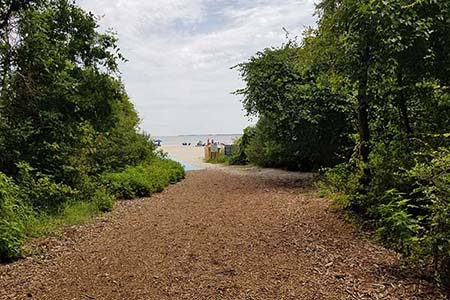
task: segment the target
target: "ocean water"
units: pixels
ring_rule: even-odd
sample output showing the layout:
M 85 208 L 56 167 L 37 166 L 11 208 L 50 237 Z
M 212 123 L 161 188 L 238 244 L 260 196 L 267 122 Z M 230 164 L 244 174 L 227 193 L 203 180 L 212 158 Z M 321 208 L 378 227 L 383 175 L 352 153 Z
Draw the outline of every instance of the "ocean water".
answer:
M 161 144 L 164 146 L 182 146 L 183 143 L 191 143 L 192 146 L 194 146 L 200 141 L 206 143 L 208 139 L 213 140 L 216 142 L 226 144 L 231 144 L 238 138 L 242 136 L 241 134 L 228 134 L 226 135 L 194 135 L 172 136 L 161 136 L 153 137 L 154 140 L 159 139 L 163 142 Z

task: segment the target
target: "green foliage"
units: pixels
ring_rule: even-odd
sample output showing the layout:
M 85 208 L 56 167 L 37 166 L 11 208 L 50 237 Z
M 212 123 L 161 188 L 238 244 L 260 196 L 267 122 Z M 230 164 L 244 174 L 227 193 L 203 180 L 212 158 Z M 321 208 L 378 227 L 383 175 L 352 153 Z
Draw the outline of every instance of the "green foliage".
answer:
M 328 171 L 320 187 L 327 196 L 334 198 L 339 205 L 357 212 L 365 218 L 373 221 L 377 228 L 377 235 L 388 245 L 403 254 L 412 261 L 427 265 L 433 266 L 437 276 L 447 283 L 450 279 L 448 272 L 450 264 L 450 151 L 446 147 L 420 152 L 408 153 L 403 158 L 408 160 L 404 162 L 392 152 L 386 152 L 375 149 L 371 156 L 373 164 L 371 168 L 374 177 L 368 191 L 362 190 L 358 180 L 360 168 L 350 172 L 351 168 L 347 165 L 338 166 Z
M 255 134 L 255 128 L 253 127 L 249 127 L 245 129 L 244 128 L 243 136 L 236 140 L 234 143 L 235 150 L 232 156 L 229 161 L 230 165 L 245 165 L 249 163 L 249 161 L 246 154 L 246 150 L 251 141 Z
M 336 204 L 345 209 L 349 208 L 353 205 L 351 197 L 359 188 L 359 176 L 355 172 L 356 168 L 352 167 L 348 164 L 340 164 L 330 169 L 326 169 L 322 170 L 324 174 L 322 179 L 319 183 L 319 187 L 324 196 L 330 197 L 334 200 Z
M 276 141 L 272 139 L 270 133 L 267 132 L 269 128 L 267 126 L 263 126 L 268 123 L 260 121 L 255 128 L 253 137 L 251 139 L 245 149 L 245 155 L 250 163 L 260 166 L 265 167 L 283 167 L 283 163 L 278 160 L 291 157 L 283 155 L 283 146 Z
M 327 37 L 334 36 L 336 40 L 328 39 L 333 42 L 320 50 L 330 51 L 340 59 L 337 70 L 350 83 L 358 87 L 355 91 L 358 108 L 359 150 L 361 162 L 354 172 L 362 185 L 345 193 L 352 209 L 378 226 L 377 233 L 388 245 L 415 261 L 434 266 L 436 272 L 442 279 L 449 278 L 448 263 L 450 258 L 447 213 L 449 208 L 448 197 L 445 193 L 446 184 L 437 179 L 449 173 L 443 162 L 450 145 L 443 135 L 450 131 L 449 115 L 450 107 L 445 99 L 448 95 L 449 60 L 441 54 L 448 53 L 450 39 L 437 36 L 447 36 L 449 30 L 450 4 L 446 1 L 422 1 L 413 3 L 401 0 L 387 2 L 375 1 L 364 3 L 349 0 L 339 7 L 332 6 L 333 1 L 322 1 L 323 15 L 319 32 Z M 366 112 L 369 117 L 365 120 L 361 119 L 361 114 Z
M 56 228 L 61 225 L 77 225 L 82 224 L 98 214 L 98 210 L 96 204 L 92 202 L 84 202 L 74 201 L 76 202 L 66 203 L 62 212 L 56 219 L 56 221 L 54 217 L 50 218 L 50 224 L 47 224 L 47 226 L 54 226 L 52 227 L 47 228 L 50 232 Z
M 216 158 L 211 159 L 207 160 L 207 163 L 216 164 L 229 164 L 229 160 L 231 160 L 221 152 Z
M 394 248 L 407 254 L 411 253 L 411 243 L 413 238 L 417 236 L 421 228 L 419 220 L 409 211 L 415 208 L 414 206 L 410 204 L 411 201 L 403 198 L 403 195 L 399 194 L 395 189 L 390 191 L 386 191 L 383 201 L 390 203 L 377 206 L 377 212 L 379 220 L 377 234 L 389 245 Z
M 139 122 L 138 117 L 124 90 L 122 83 L 117 76 L 117 61 L 122 59 L 117 47 L 115 36 L 109 33 L 98 33 L 96 19 L 69 1 L 58 1 L 48 0 L 22 10 L 18 16 L 16 29 L 10 28 L 10 35 L 18 34 L 21 38 L 19 43 L 8 45 L 4 58 L 15 57 L 9 66 L 5 64 L 5 84 L 0 93 L 1 114 L 5 118 L 0 126 L 1 148 L 5 153 L 0 159 L 0 169 L 12 176 L 16 176 L 18 171 L 16 167 L 18 162 L 25 162 L 42 173 L 48 175 L 57 181 L 75 187 L 83 181 L 83 176 L 115 170 L 136 164 L 152 155 L 153 147 L 147 141 L 148 137 L 138 133 L 136 129 Z
M 49 214 L 42 212 L 26 220 L 25 227 L 26 238 L 30 239 L 33 238 L 39 238 L 43 236 L 54 235 L 59 235 L 63 233 L 66 226 L 80 225 L 89 222 L 94 217 L 98 215 L 100 211 L 95 203 L 88 201 L 72 201 L 64 205 L 59 214 L 55 215 Z
M 149 136 L 138 131 L 139 118 L 123 86 L 117 64 L 124 59 L 118 49 L 116 36 L 112 32 L 99 33 L 96 17 L 77 6 L 74 1 L 64 0 L 7 1 L 0 2 L 0 150 L 2 154 L 0 158 L 0 260 L 14 259 L 20 255 L 22 242 L 26 239 L 48 233 L 65 224 L 78 224 L 99 213 L 113 210 L 116 190 L 104 186 L 100 178 L 103 173 L 122 174 L 117 176 L 119 182 L 123 181 L 129 196 L 162 190 L 168 183 L 176 182 L 184 176 L 184 170 L 177 164 L 157 158 L 154 145 L 149 142 Z
M 103 180 L 108 188 L 116 197 L 124 199 L 131 199 L 137 197 L 146 197 L 152 195 L 153 193 L 160 192 L 167 186 L 177 182 L 184 178 L 185 174 L 183 167 L 178 163 L 168 160 L 159 158 L 155 158 L 154 160 L 134 167 L 130 167 L 119 173 L 108 173 L 103 176 Z
M 31 213 L 24 202 L 20 197 L 20 189 L 12 180 L 2 173 L 0 173 L 0 261 L 7 261 L 19 257 L 21 254 L 21 249 L 25 236 L 25 231 L 24 220 L 26 220 Z
M 421 241 L 422 253 L 426 254 L 425 258 L 432 259 L 437 273 L 441 275 L 446 281 L 450 280 L 448 272 L 450 265 L 450 151 L 446 148 L 441 148 L 428 154 L 429 158 L 429 163 L 419 162 L 408 172 L 408 176 L 414 179 L 415 187 L 413 194 L 415 201 L 423 207 L 418 218 L 423 219 L 423 225 L 426 229 L 416 238 Z M 423 153 L 421 153 L 422 158 L 423 160 Z
M 376 227 L 378 236 L 388 245 L 416 262 L 433 267 L 440 279 L 450 283 L 450 174 L 449 156 L 450 110 L 450 2 L 445 0 L 425 0 L 421 1 L 399 0 L 386 1 L 334 0 L 322 0 L 317 3 L 318 26 L 305 32 L 302 43 L 289 42 L 281 47 L 263 50 L 246 62 L 237 66 L 246 84 L 245 88 L 235 92 L 243 97 L 243 105 L 248 115 L 259 118 L 258 123 L 245 140 L 238 141 L 239 149 L 235 158 L 238 163 L 254 163 L 262 166 L 306 170 L 328 167 L 320 186 L 325 195 L 332 197 L 342 207 L 355 213 Z
M 21 163 L 18 168 L 19 168 L 18 182 L 20 186 L 21 196 L 32 206 L 35 211 L 44 211 L 50 213 L 56 213 L 68 202 L 78 197 L 79 192 L 66 185 L 54 182 L 48 175 L 36 174 L 35 170 L 25 163 Z
M 103 187 L 95 191 L 95 192 L 91 201 L 95 206 L 98 211 L 103 212 L 109 212 L 113 210 L 115 202 L 115 197 L 112 195 Z
M 305 49 L 291 42 L 277 49 L 267 49 L 258 53 L 247 62 L 237 66 L 247 87 L 237 91 L 236 95 L 242 95 L 244 107 L 249 115 L 259 116 L 259 121 L 252 133 L 252 137 L 245 147 L 246 158 L 240 153 L 241 158 L 236 160 L 243 162 L 247 158 L 250 163 L 266 167 L 277 167 L 298 170 L 310 170 L 330 166 L 343 161 L 351 153 L 352 143 L 350 136 L 353 130 L 351 126 L 349 104 L 345 98 L 326 87 L 318 86 L 313 75 L 303 71 L 304 63 Z

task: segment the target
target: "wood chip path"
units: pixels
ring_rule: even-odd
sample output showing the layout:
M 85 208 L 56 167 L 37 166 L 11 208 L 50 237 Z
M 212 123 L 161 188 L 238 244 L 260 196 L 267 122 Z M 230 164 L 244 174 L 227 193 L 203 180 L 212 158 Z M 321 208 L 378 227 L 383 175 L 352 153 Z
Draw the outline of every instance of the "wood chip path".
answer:
M 213 169 L 189 173 L 186 180 L 151 198 L 120 203 L 114 213 L 100 218 L 90 225 L 68 228 L 63 238 L 49 238 L 35 245 L 40 252 L 14 264 L 0 266 L 0 299 L 109 299 L 184 299 L 188 300 L 205 299 L 256 300 L 277 299 L 438 299 L 439 295 L 431 284 L 400 269 L 401 263 L 397 255 L 358 233 L 351 225 L 329 210 L 330 202 L 317 196 L 317 191 L 306 184 L 307 177 L 273 176 L 268 172 L 229 172 Z

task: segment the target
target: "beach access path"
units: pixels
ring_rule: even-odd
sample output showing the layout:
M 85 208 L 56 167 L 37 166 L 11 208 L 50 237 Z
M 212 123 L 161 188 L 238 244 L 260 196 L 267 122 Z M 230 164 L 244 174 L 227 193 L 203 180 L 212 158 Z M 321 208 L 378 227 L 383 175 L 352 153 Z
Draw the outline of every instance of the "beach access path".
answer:
M 250 168 L 243 169 L 222 167 L 189 172 L 185 180 L 150 198 L 120 202 L 114 212 L 99 218 L 89 225 L 67 228 L 63 236 L 50 238 L 34 243 L 35 254 L 13 264 L 0 266 L 0 299 L 121 299 L 190 300 L 199 299 L 260 300 L 273 299 L 311 300 L 335 299 L 439 299 L 433 285 L 407 271 L 401 271 L 401 261 L 395 253 L 386 249 L 361 233 L 330 209 L 330 201 L 319 197 L 316 189 L 311 186 L 312 175 Z

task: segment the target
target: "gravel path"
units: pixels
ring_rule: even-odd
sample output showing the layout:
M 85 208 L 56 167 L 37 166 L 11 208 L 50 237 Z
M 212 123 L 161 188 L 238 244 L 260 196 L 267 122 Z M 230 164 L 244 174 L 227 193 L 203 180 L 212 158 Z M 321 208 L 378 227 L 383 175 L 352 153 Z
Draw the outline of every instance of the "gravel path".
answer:
M 222 170 L 204 170 L 189 173 L 186 180 L 151 198 L 119 203 L 118 210 L 88 226 L 69 228 L 63 238 L 47 239 L 39 244 L 40 253 L 11 265 L 0 266 L 0 299 L 201 299 L 318 299 L 438 299 L 429 283 L 400 272 L 399 261 L 396 255 L 362 236 L 350 225 L 328 210 L 329 201 L 317 197 L 316 190 L 305 186 L 306 176 L 272 176 L 267 172 L 226 172 Z

